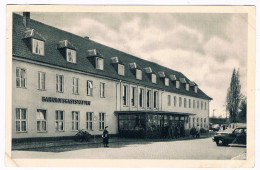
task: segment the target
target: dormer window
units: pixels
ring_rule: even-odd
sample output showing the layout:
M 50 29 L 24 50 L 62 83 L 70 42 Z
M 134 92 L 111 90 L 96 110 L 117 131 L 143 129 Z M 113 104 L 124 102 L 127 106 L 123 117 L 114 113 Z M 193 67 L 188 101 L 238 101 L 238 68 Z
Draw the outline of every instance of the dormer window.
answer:
M 66 55 L 67 61 L 72 63 L 76 63 L 76 51 L 71 49 L 68 49 L 67 47 L 66 51 Z
M 136 69 L 136 79 L 141 80 L 142 80 L 142 70 L 138 69 Z
M 35 55 L 36 54 L 44 56 L 44 41 L 39 40 L 32 38 L 32 51 Z
M 179 89 L 180 87 L 180 83 L 177 79 L 176 84 L 176 88 Z
M 156 83 L 156 75 L 154 74 L 151 75 L 152 83 Z
M 189 84 L 186 84 L 186 91 L 189 91 L 189 86 L 190 88 Z
M 103 70 L 104 70 L 104 59 L 102 58 L 96 57 L 96 69 Z
M 194 92 L 197 93 L 198 91 L 198 86 L 195 86 L 194 88 Z
M 169 78 L 165 78 L 165 86 L 169 86 Z
M 124 76 L 125 74 L 125 68 L 123 64 L 118 64 L 118 74 Z

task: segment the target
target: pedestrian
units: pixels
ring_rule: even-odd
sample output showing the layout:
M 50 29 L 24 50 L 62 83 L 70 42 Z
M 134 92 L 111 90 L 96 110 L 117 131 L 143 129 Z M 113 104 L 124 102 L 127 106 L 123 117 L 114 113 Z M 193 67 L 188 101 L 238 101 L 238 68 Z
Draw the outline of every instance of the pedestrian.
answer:
M 103 132 L 103 135 L 102 135 L 104 147 L 108 147 L 109 139 L 109 134 L 108 129 L 107 131 L 108 126 L 106 126 Z
M 196 131 L 196 136 L 197 138 L 200 137 L 200 126 L 198 124 Z

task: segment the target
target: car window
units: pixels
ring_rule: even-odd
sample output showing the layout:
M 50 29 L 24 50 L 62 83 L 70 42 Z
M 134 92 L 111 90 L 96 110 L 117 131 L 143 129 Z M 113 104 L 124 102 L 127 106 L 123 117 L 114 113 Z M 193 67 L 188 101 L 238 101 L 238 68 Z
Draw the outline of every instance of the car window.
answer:
M 235 128 L 234 133 L 242 133 L 243 131 L 243 129 L 236 129 Z
M 244 133 L 247 133 L 247 129 L 244 129 Z

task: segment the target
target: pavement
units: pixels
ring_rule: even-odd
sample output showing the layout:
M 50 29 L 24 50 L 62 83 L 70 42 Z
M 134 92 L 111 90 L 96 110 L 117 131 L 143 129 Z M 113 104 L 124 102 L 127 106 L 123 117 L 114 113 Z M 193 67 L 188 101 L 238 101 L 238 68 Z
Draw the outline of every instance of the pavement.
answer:
M 66 146 L 70 146 L 83 145 L 93 147 L 93 145 L 102 145 L 102 138 L 97 138 L 95 139 L 91 138 L 90 141 L 86 142 L 77 142 L 73 140 L 64 140 L 46 141 L 26 142 L 19 142 L 12 143 L 12 150 L 37 150 L 47 148 L 59 147 Z M 190 136 L 186 137 L 181 137 L 177 139 L 137 139 L 125 138 L 113 137 L 109 139 L 109 143 L 128 142 L 126 143 L 139 142 L 151 142 L 170 141 L 186 140 L 190 140 L 199 139 Z M 200 138 L 207 138 L 212 136 L 212 134 L 201 134 Z

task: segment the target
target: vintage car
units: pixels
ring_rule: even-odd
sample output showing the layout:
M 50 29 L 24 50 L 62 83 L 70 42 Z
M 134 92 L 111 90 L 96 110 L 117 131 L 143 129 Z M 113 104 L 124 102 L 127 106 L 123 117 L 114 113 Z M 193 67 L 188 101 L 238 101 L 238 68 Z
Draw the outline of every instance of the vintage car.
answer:
M 239 144 L 246 145 L 246 127 L 239 127 L 237 128 L 231 132 L 227 130 L 225 131 L 215 133 L 217 134 L 211 139 L 215 142 L 216 142 L 217 146 L 221 146 L 219 145 L 225 146 L 231 144 Z

